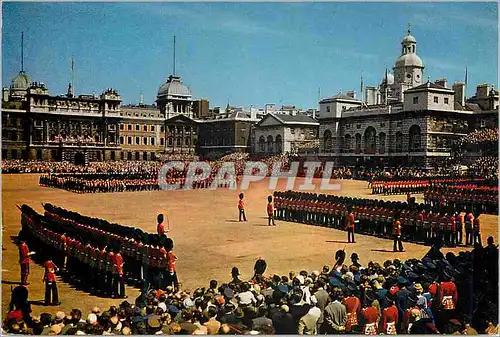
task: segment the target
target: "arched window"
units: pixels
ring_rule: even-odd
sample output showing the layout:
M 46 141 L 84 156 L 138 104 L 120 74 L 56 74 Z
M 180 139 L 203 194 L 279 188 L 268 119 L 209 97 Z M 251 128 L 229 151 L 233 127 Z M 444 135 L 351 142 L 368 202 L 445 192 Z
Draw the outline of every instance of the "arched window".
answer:
M 273 138 L 270 134 L 267 138 L 267 153 L 271 154 L 272 152 L 273 154 Z
M 376 149 L 376 132 L 375 128 L 370 126 L 365 130 L 364 137 L 364 145 L 365 153 L 368 149 L 368 152 L 373 151 Z
M 325 130 L 323 137 L 324 145 L 324 152 L 331 152 L 332 150 L 332 134 L 330 130 Z
M 403 135 L 402 133 L 398 131 L 395 135 L 395 148 L 396 152 L 402 152 L 403 150 Z
M 282 153 L 283 145 L 283 143 L 281 135 L 277 135 L 276 138 L 275 143 L 276 141 L 276 152 L 278 153 Z
M 259 141 L 259 151 L 261 152 L 265 152 L 265 140 L 264 136 L 260 136 Z
M 379 153 L 383 154 L 384 152 L 385 154 L 386 140 L 386 134 L 383 132 L 382 131 L 379 135 Z
M 360 135 L 359 133 L 355 135 L 355 148 L 356 150 L 360 150 L 361 148 L 361 133 Z
M 351 135 L 347 134 L 346 134 L 344 138 L 344 149 L 350 151 L 352 148 L 352 139 Z
M 421 151 L 421 130 L 419 126 L 418 125 L 414 125 L 410 127 L 409 134 L 409 151 L 412 152 L 417 152 Z

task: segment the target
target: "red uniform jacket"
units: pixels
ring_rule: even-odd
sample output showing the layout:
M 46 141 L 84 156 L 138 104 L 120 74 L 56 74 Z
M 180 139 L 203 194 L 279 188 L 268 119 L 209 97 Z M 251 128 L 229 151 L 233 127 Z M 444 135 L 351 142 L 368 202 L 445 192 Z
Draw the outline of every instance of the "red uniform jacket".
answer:
M 361 306 L 360 300 L 357 297 L 353 296 L 348 296 L 348 297 L 344 299 L 343 303 L 346 308 L 347 313 L 346 330 L 349 331 L 351 330 L 352 326 L 357 326 L 359 321 L 358 318 L 359 313 Z
M 56 276 L 55 274 L 57 270 L 58 272 L 58 267 L 50 260 L 49 260 L 44 263 L 45 272 L 44 277 L 44 281 L 48 282 L 52 282 L 56 281 Z
M 397 220 L 393 222 L 393 231 L 394 235 L 399 236 L 401 235 L 401 222 L 398 220 Z
M 455 307 L 456 307 L 457 302 L 458 298 L 458 294 L 456 286 L 453 282 L 449 281 L 451 282 L 441 282 L 438 287 L 439 297 L 439 304 L 440 308 L 443 302 L 443 298 L 446 296 L 451 296 Z
M 176 270 L 175 264 L 177 259 L 176 255 L 171 251 L 167 253 L 168 261 L 168 270 L 171 272 L 175 272 Z
M 163 223 L 159 223 L 157 226 L 157 233 L 159 236 L 163 236 L 165 233 L 165 227 Z
M 346 217 L 346 229 L 349 228 L 350 228 L 354 229 L 355 225 L 355 220 L 353 212 L 350 212 Z
M 382 317 L 380 321 L 380 332 L 385 334 L 387 331 L 387 323 L 392 323 L 397 324 L 398 322 L 398 310 L 395 304 L 387 308 L 383 309 L 382 313 Z
M 30 262 L 29 255 L 29 251 L 28 247 L 26 243 L 21 243 L 19 246 L 20 263 L 28 263 Z
M 273 205 L 272 203 L 268 203 L 267 208 L 267 212 L 268 216 L 273 216 Z
M 123 275 L 123 269 L 124 261 L 122 255 L 119 253 L 112 255 L 112 260 L 114 264 L 114 274 Z
M 240 199 L 238 203 L 238 208 L 239 210 L 243 210 L 244 208 L 244 203 L 243 199 Z

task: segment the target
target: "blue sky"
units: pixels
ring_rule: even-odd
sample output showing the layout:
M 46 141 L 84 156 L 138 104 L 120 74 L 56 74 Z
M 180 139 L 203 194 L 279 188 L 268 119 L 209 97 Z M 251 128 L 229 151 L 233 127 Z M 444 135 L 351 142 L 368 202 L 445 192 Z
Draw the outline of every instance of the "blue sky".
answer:
M 191 89 L 195 98 L 210 99 L 210 106 L 224 106 L 229 102 L 237 106 L 262 106 L 267 103 L 293 104 L 301 108 L 317 107 L 318 87 L 322 97 L 332 96 L 340 91 L 359 90 L 362 70 L 365 85 L 378 85 L 387 67 L 391 69 L 400 53 L 400 40 L 406 33 L 408 21 L 418 42 L 417 52 L 425 64 L 424 76 L 433 79 L 446 77 L 450 83 L 464 79 L 465 66 L 468 65 L 469 95 L 474 94 L 476 83 L 498 84 L 498 6 L 495 2 L 485 3 L 25 3 L 3 2 L 2 75 L 3 85 L 7 86 L 20 69 L 20 34 L 25 31 L 25 69 L 34 81 L 46 82 L 52 95 L 65 93 L 70 77 L 71 54 L 76 58 L 75 88 L 77 93 L 99 93 L 109 87 L 117 88 L 125 104 L 137 103 L 142 92 L 147 104 L 153 103 L 158 89 L 172 71 L 172 39 L 176 35 L 177 73 Z

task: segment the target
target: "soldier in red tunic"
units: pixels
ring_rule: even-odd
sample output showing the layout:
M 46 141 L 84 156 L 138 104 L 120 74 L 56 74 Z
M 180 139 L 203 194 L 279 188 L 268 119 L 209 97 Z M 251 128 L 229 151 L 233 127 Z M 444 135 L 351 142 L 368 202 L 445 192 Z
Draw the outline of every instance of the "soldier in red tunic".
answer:
M 346 295 L 347 295 L 343 301 L 343 303 L 346 308 L 347 313 L 346 324 L 346 331 L 349 332 L 356 329 L 359 324 L 359 320 L 358 319 L 361 307 L 360 301 L 358 297 L 354 296 L 353 292 L 358 290 L 355 285 L 349 285 L 346 291 Z
M 59 271 L 59 268 L 53 263 L 51 259 L 48 259 L 44 264 L 45 271 L 43 280 L 45 283 L 45 305 L 49 306 L 50 305 L 59 305 L 60 303 L 58 299 L 58 291 L 56 283 L 56 275 L 55 273 Z M 52 296 L 52 301 L 50 300 Z
M 437 292 L 437 303 L 438 313 L 440 317 L 440 321 L 445 322 L 449 320 L 454 314 L 456 307 L 458 299 L 458 295 L 457 288 L 454 282 L 452 282 L 452 277 L 445 270 L 442 275 L 443 281 L 438 285 Z
M 472 245 L 473 241 L 473 229 L 474 217 L 470 210 L 471 209 L 467 209 L 464 219 L 466 235 L 466 246 Z
M 379 314 L 377 309 L 371 304 L 375 301 L 375 296 L 373 292 L 367 292 L 365 295 L 364 307 L 361 311 L 361 315 L 364 322 L 362 330 L 362 334 L 369 335 L 376 335 L 378 330 L 377 323 L 379 319 Z
M 386 303 L 387 307 L 383 309 L 382 314 L 380 322 L 380 327 L 379 331 L 384 334 L 393 335 L 397 334 L 396 327 L 398 323 L 399 314 L 397 307 L 394 303 L 395 297 L 388 292 L 386 299 Z
M 355 225 L 355 221 L 354 214 L 351 207 L 348 208 L 348 213 L 346 217 L 345 224 L 345 229 L 347 230 L 348 234 L 348 242 L 351 243 L 355 243 L 354 234 Z M 351 239 L 351 235 L 352 237 L 352 242 Z
M 404 250 L 401 238 L 401 223 L 399 219 L 399 214 L 395 214 L 394 216 L 393 229 L 394 245 L 393 243 L 393 251 L 396 252 L 399 250 L 400 252 L 404 252 Z
M 29 250 L 24 238 L 22 234 L 20 232 L 19 239 L 19 260 L 21 272 L 21 282 L 24 286 L 29 284 L 27 281 L 29 273 L 29 268 L 30 256 L 34 254 L 34 252 L 29 252 Z
M 117 298 L 127 298 L 125 293 L 124 276 L 123 278 L 124 272 L 123 268 L 124 266 L 124 262 L 123 258 L 121 254 L 121 247 L 117 246 L 114 250 L 114 254 L 112 257 L 112 262 L 113 284 L 112 297 Z

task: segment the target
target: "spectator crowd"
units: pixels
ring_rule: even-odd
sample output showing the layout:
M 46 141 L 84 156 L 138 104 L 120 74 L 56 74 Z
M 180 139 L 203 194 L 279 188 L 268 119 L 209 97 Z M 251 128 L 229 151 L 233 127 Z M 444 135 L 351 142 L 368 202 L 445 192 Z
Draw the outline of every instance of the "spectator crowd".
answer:
M 221 282 L 213 280 L 206 286 L 191 291 L 173 287 L 145 289 L 138 298 L 101 310 L 98 306 L 85 313 L 76 308 L 67 313 L 60 311 L 33 316 L 28 301 L 29 293 L 26 287 L 21 286 L 14 289 L 9 311 L 4 321 L 3 332 L 12 334 L 59 335 L 204 334 L 439 334 L 498 334 L 498 247 L 490 237 L 486 247 L 477 244 L 471 252 L 449 253 L 442 255 L 438 241 L 423 258 L 403 261 L 396 259 L 386 261 L 382 264 L 365 260 L 354 252 L 349 256 L 342 249 L 335 253 L 333 266 L 325 265 L 319 270 L 291 272 L 287 275 L 278 275 L 268 271 L 266 260 L 259 259 L 255 264 L 253 278 L 243 281 L 237 267 L 233 267 L 228 280 Z

